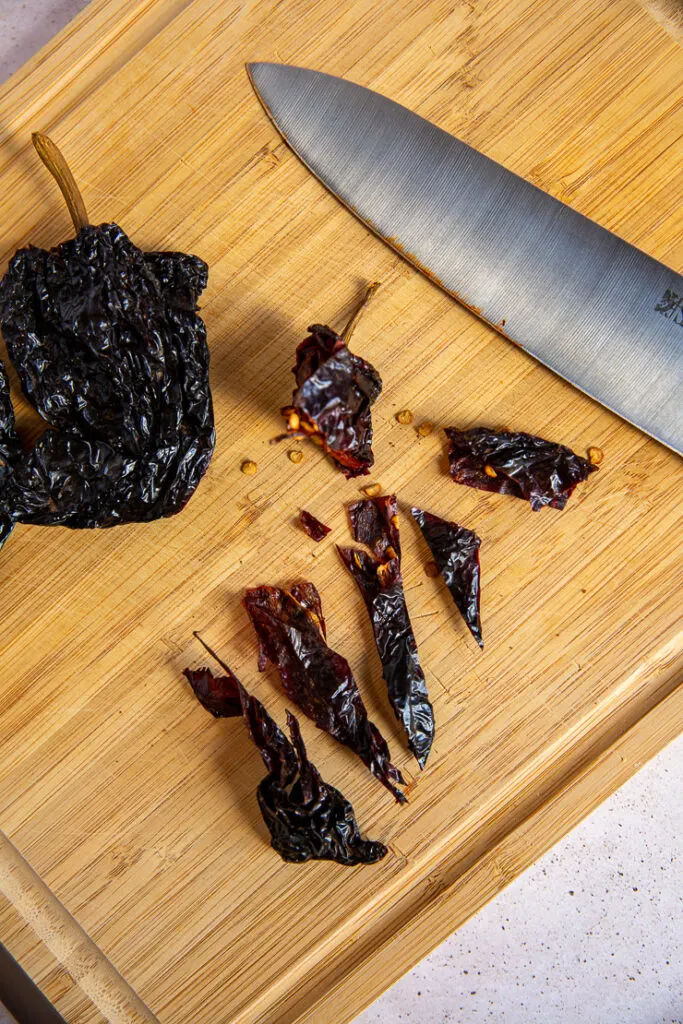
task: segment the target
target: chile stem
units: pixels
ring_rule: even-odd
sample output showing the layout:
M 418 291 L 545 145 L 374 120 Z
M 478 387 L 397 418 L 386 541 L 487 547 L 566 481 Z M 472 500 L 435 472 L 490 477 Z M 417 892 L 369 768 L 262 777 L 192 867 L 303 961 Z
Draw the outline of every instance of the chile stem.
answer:
M 346 345 L 348 345 L 349 340 L 370 300 L 380 286 L 380 282 L 372 282 L 367 289 L 365 295 L 348 322 L 341 335 Z
M 40 132 L 32 133 L 32 141 L 37 154 L 55 179 L 63 195 L 77 233 L 90 223 L 83 199 L 75 180 L 61 152 L 52 140 L 46 135 Z
M 210 646 L 206 643 L 198 632 L 194 630 L 193 634 L 203 647 L 230 676 L 234 675 L 227 665 Z

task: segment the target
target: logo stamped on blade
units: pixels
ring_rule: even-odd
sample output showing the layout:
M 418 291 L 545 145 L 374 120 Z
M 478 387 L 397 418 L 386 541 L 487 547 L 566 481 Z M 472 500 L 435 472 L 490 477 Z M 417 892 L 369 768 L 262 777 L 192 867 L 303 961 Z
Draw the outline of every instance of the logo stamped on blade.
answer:
M 654 309 L 669 319 L 671 319 L 677 324 L 683 326 L 683 296 L 679 295 L 670 289 L 666 289 L 663 296 L 655 306 Z

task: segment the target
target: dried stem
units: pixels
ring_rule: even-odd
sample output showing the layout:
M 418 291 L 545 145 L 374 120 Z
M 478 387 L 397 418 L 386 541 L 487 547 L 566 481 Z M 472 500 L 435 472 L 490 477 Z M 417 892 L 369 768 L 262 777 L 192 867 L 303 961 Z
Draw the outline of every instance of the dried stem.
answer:
M 234 675 L 227 665 L 208 644 L 204 641 L 199 632 L 195 631 L 192 633 L 195 637 L 205 649 L 216 661 L 230 676 Z
M 84 227 L 90 224 L 83 199 L 73 176 L 61 152 L 52 140 L 45 134 L 38 132 L 32 134 L 32 141 L 37 154 L 55 179 L 63 195 L 77 233 Z
M 364 297 L 353 314 L 343 331 L 341 335 L 346 345 L 348 345 L 350 338 L 358 323 L 370 300 L 380 286 L 380 282 L 373 282 L 368 287 Z

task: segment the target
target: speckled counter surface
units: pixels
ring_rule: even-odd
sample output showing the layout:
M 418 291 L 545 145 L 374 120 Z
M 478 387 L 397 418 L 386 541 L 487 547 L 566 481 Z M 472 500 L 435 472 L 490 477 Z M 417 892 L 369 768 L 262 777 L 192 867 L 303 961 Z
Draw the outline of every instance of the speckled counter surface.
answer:
M 681 851 L 683 821 L 683 737 L 656 758 L 566 838 L 361 1015 L 354 1024 L 465 1024 L 486 1019 L 516 1024 L 683 1024 L 683 874 Z M 0 0 L 0 82 L 13 72 L 84 6 L 87 0 Z

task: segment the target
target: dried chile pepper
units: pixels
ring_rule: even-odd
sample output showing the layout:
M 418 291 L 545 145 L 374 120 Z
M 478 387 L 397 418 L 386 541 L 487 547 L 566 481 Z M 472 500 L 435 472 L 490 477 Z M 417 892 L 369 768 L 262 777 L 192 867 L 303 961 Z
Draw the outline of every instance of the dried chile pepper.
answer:
M 577 484 L 585 480 L 597 467 L 561 444 L 550 442 L 536 436 L 523 433 L 496 431 L 481 427 L 463 431 L 453 428 L 446 428 L 449 444 L 450 475 L 458 483 L 488 491 L 512 495 L 529 500 L 532 510 L 536 511 L 545 506 L 563 509 Z
M 455 603 L 478 645 L 483 648 L 480 612 L 480 573 L 479 550 L 481 540 L 474 532 L 426 511 L 413 507 L 410 512 L 418 524 L 441 574 Z
M 21 444 L 15 429 L 15 418 L 10 396 L 9 382 L 3 367 L 0 362 L 0 548 L 14 527 L 14 520 L 6 509 L 4 494 L 9 482 L 15 464 L 21 455 Z
M 331 532 L 331 528 L 324 524 L 307 511 L 302 509 L 299 516 L 300 523 L 303 529 L 310 538 L 317 542 L 321 541 Z
M 209 669 L 185 670 L 185 674 L 201 704 L 216 717 L 242 717 L 251 739 L 258 748 L 268 772 L 257 788 L 257 798 L 262 815 L 271 835 L 271 845 L 285 861 L 298 863 L 312 859 L 332 860 L 345 865 L 370 864 L 381 860 L 388 851 L 381 842 L 362 839 L 351 803 L 334 787 L 323 781 L 317 769 L 308 758 L 297 719 L 287 711 L 287 720 L 291 742 L 285 736 L 259 700 L 248 693 L 230 670 L 208 646 L 204 644 L 226 673 L 224 677 L 215 677 Z
M 322 729 L 353 750 L 399 802 L 405 802 L 405 796 L 396 786 L 405 784 L 401 773 L 390 761 L 388 745 L 375 725 L 369 721 L 366 709 L 347 660 L 329 648 L 326 642 L 326 630 L 319 593 L 312 583 L 302 582 L 287 590 L 265 585 L 246 590 L 244 604 L 259 641 L 259 670 L 263 671 L 269 661 L 277 667 L 286 695 Z
M 180 511 L 193 493 L 210 461 L 215 441 L 209 377 L 209 356 L 204 325 L 197 313 L 197 301 L 207 282 L 207 266 L 199 257 L 176 252 L 141 252 L 117 224 L 90 225 L 75 183 L 58 150 L 46 137 L 37 135 L 33 144 L 63 190 L 77 232 L 74 238 L 48 251 L 31 246 L 16 253 L 0 286 L 0 325 L 25 395 L 49 426 L 30 451 L 15 459 L 5 486 L 0 491 L 0 516 L 12 522 L 92 528 L 170 516 Z
M 378 373 L 368 362 L 350 352 L 348 342 L 362 310 L 379 285 L 373 283 L 368 290 L 364 300 L 341 335 L 324 325 L 316 324 L 309 327 L 309 335 L 297 348 L 294 372 L 296 384 L 291 405 L 281 411 L 287 419 L 287 431 L 294 436 L 310 436 L 319 440 L 323 448 L 348 478 L 367 474 L 373 464 L 371 406 L 382 391 L 382 382 Z
M 425 765 L 434 738 L 434 717 L 405 599 L 400 564 L 400 546 L 396 496 L 390 495 L 353 503 L 348 510 L 354 539 L 370 547 L 373 555 L 359 549 L 338 547 L 341 558 L 354 579 L 364 599 L 371 621 L 390 701 L 395 714 L 407 734 L 409 746 L 422 769 Z

